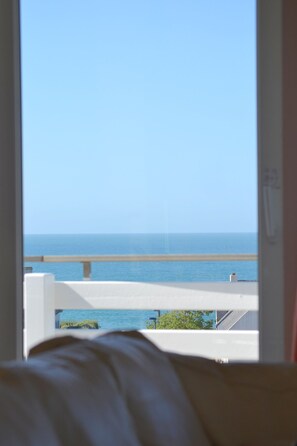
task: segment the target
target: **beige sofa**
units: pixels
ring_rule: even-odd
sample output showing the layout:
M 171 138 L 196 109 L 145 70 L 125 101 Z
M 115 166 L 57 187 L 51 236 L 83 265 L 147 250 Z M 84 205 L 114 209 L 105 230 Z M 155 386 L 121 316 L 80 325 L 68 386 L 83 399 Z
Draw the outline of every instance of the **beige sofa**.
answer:
M 138 445 L 165 446 L 206 446 L 210 445 L 227 446 L 284 446 L 294 445 L 297 438 L 297 365 L 219 364 L 209 360 L 166 353 L 162 352 L 138 333 L 114 333 L 89 341 L 67 337 L 46 342 L 34 349 L 28 362 L 14 362 L 3 364 L 0 368 L 0 445 L 11 446 L 45 446 L 76 445 L 131 446 Z

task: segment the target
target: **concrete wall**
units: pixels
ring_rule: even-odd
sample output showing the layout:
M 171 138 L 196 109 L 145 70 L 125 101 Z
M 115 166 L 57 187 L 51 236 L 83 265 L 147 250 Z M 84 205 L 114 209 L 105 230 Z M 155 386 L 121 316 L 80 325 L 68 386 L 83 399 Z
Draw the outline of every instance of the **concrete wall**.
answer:
M 232 330 L 258 330 L 259 328 L 258 316 L 258 312 L 253 311 L 249 311 L 237 322 L 235 323 L 231 329 Z

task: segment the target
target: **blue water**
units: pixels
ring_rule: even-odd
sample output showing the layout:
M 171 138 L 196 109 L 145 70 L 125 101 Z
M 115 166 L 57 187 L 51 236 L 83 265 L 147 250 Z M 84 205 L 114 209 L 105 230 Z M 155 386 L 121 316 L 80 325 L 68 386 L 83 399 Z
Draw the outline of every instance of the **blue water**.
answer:
M 94 234 L 72 235 L 25 235 L 24 255 L 66 255 L 139 254 L 238 254 L 257 253 L 257 235 L 253 233 L 235 234 Z M 257 262 L 120 262 L 118 263 L 92 263 L 92 280 L 105 281 L 141 281 L 150 282 L 175 281 L 179 282 L 210 281 L 228 281 L 231 273 L 236 272 L 240 280 L 257 280 Z M 118 310 L 120 311 L 98 310 L 72 311 L 68 310 L 61 313 L 61 320 L 97 319 L 102 329 L 116 329 L 145 328 L 148 318 L 157 316 L 154 311 Z M 27 266 L 33 266 L 33 272 L 48 272 L 54 274 L 57 280 L 82 280 L 82 265 L 78 263 L 26 263 Z

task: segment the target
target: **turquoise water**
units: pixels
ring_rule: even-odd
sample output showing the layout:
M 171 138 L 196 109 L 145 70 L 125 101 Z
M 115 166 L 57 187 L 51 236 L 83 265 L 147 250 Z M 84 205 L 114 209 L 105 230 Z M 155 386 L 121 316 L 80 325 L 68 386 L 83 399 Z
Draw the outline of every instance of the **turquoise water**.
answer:
M 78 255 L 125 254 L 236 254 L 257 253 L 257 235 L 252 233 L 237 234 L 94 234 L 72 235 L 26 235 L 24 250 L 26 256 L 33 255 Z M 174 281 L 178 282 L 211 281 L 228 281 L 231 273 L 236 272 L 240 280 L 257 280 L 257 262 L 134 262 L 128 263 L 121 262 L 117 263 L 92 263 L 92 280 L 105 281 L 132 281 L 161 282 Z M 72 311 L 68 310 L 61 314 L 61 320 L 97 319 L 102 329 L 136 329 L 145 328 L 147 320 L 157 314 L 153 311 L 118 310 L 120 311 L 98 310 Z M 26 263 L 27 266 L 33 266 L 33 272 L 48 272 L 54 274 L 57 280 L 82 280 L 82 265 L 75 263 Z

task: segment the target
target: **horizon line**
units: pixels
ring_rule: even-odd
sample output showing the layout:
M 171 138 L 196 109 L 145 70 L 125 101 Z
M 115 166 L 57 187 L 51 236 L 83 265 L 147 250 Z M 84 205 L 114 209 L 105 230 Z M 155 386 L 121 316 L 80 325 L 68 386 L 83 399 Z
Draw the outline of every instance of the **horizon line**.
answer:
M 214 231 L 212 232 L 116 232 L 102 232 L 98 233 L 92 232 L 84 232 L 80 233 L 76 232 L 66 233 L 59 232 L 51 233 L 23 233 L 24 236 L 37 235 L 45 236 L 52 235 L 60 235 L 64 236 L 77 235 L 208 235 L 243 234 L 258 234 L 258 231 L 234 231 L 218 232 Z

